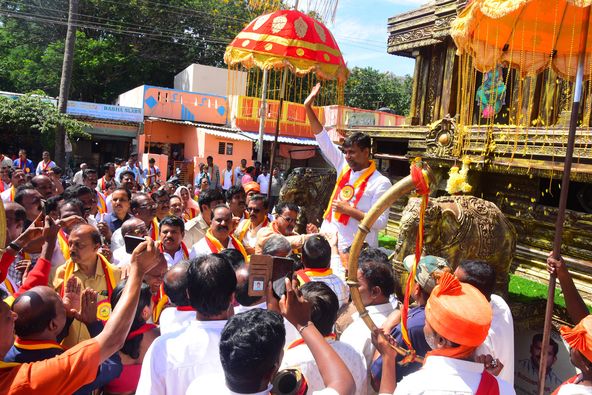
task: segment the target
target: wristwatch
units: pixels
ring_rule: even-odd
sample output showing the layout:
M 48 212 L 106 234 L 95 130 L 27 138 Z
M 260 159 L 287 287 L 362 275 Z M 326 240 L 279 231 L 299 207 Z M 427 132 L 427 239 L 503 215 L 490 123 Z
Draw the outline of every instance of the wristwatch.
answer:
M 21 251 L 22 249 L 21 245 L 20 247 L 16 242 L 10 242 L 8 245 L 8 247 L 12 248 L 13 250 L 17 251 L 17 253 Z

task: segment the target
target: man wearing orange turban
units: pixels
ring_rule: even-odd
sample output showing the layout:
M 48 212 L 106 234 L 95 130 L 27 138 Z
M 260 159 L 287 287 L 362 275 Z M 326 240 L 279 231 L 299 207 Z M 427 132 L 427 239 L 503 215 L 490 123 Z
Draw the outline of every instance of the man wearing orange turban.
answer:
M 482 293 L 470 284 L 462 283 L 450 273 L 444 273 L 429 297 L 425 310 L 426 322 L 424 329 L 425 339 L 432 349 L 426 356 L 424 366 L 418 371 L 407 376 L 396 385 L 395 394 L 415 394 L 427 392 L 436 393 L 471 393 L 479 395 L 486 394 L 516 394 L 511 385 L 485 371 L 482 363 L 473 362 L 473 354 L 476 349 L 486 339 L 492 318 L 491 307 Z M 381 394 L 386 387 L 381 387 Z
M 581 372 L 568 380 L 557 389 L 552 395 L 592 394 L 592 314 L 584 318 L 573 328 L 563 326 L 560 330 L 563 337 L 570 347 L 570 359 L 573 365 L 578 368 Z
M 251 196 L 260 193 L 260 186 L 257 182 L 253 181 L 242 184 L 246 194 L 246 204 L 248 205 Z

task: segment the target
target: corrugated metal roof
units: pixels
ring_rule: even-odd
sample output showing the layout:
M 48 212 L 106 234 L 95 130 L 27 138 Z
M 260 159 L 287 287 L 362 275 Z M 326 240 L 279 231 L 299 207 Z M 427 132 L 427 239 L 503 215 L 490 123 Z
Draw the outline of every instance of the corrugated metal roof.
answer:
M 281 143 L 298 145 L 302 145 L 319 146 L 315 139 L 311 139 L 294 137 L 282 136 L 278 136 L 278 142 Z M 258 140 L 258 133 L 248 132 L 241 132 L 241 134 L 250 138 L 253 140 Z M 264 141 L 268 141 L 273 142 L 274 140 L 274 135 L 268 134 L 264 134 Z
M 211 129 L 202 127 L 198 127 L 197 130 L 202 129 L 207 134 L 223 138 L 242 141 L 246 141 L 253 142 L 253 140 L 236 132 L 229 132 Z

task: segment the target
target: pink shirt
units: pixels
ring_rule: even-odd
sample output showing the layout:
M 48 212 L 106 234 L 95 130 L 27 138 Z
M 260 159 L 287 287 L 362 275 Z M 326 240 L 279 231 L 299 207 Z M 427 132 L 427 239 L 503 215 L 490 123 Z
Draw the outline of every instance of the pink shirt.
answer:
M 251 175 L 249 174 L 244 174 L 241 180 L 242 185 L 244 186 L 246 183 L 254 181 Z

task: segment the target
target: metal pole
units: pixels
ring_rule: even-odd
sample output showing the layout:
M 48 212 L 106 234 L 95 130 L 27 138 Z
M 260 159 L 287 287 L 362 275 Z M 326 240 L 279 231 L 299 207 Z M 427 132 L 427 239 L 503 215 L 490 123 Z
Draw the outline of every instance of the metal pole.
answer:
M 257 160 L 261 163 L 263 163 L 263 151 L 265 123 L 266 117 L 267 108 L 267 104 L 266 100 L 267 98 L 268 80 L 268 75 L 269 71 L 265 68 L 263 71 L 262 93 L 259 112 L 259 116 L 260 120 L 259 129 L 258 145 Z
M 279 134 L 280 122 L 283 105 L 285 93 L 288 71 L 285 67 L 282 73 L 282 79 L 280 95 L 280 99 L 277 117 L 276 127 L 274 139 L 272 147 L 270 163 L 269 172 L 270 176 L 270 180 L 267 193 L 268 199 L 271 194 L 271 181 L 273 170 L 275 163 L 275 158 L 278 138 Z
M 555 230 L 555 234 L 553 246 L 553 257 L 558 259 L 561 253 L 562 237 L 569 186 L 578 116 L 579 112 L 582 93 L 582 85 L 584 73 L 584 66 L 586 54 L 586 44 L 588 33 L 590 14 L 590 6 L 588 6 L 585 13 L 580 40 L 578 63 L 570 122 L 568 140 L 561 185 L 561 191 Z M 549 284 L 544 326 L 543 337 L 541 347 L 541 356 L 539 366 L 539 386 L 538 391 L 539 395 L 543 395 L 545 387 L 547 356 L 547 350 L 549 345 L 551 330 L 551 324 L 554 306 L 554 296 L 556 284 L 556 274 L 551 274 L 549 280 Z

